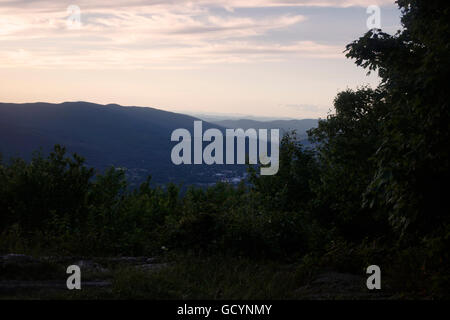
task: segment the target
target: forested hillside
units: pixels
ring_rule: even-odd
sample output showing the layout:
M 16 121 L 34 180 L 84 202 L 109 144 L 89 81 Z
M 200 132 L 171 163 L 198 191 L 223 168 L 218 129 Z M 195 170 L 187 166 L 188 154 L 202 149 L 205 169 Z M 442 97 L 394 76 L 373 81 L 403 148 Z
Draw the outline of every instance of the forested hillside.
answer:
M 171 161 L 171 149 L 175 143 L 170 142 L 171 133 L 176 129 L 184 128 L 192 132 L 194 121 L 199 119 L 182 114 L 146 107 L 125 107 L 117 105 L 102 105 L 85 102 L 68 102 L 59 104 L 42 103 L 16 104 L 0 103 L 0 151 L 6 160 L 12 157 L 19 157 L 30 160 L 34 151 L 41 151 L 45 155 L 52 151 L 54 144 L 64 145 L 71 153 L 78 153 L 86 159 L 86 165 L 102 171 L 112 166 L 124 169 L 130 185 L 134 187 L 145 181 L 147 176 L 151 174 L 155 183 L 162 184 L 169 182 L 202 185 L 207 185 L 218 181 L 216 174 L 223 173 L 224 168 L 220 166 L 174 166 Z M 246 170 L 240 166 L 230 166 L 227 170 L 232 171 L 229 178 L 238 177 Z M 203 126 L 204 130 L 212 127 L 224 130 L 219 126 L 204 122 Z

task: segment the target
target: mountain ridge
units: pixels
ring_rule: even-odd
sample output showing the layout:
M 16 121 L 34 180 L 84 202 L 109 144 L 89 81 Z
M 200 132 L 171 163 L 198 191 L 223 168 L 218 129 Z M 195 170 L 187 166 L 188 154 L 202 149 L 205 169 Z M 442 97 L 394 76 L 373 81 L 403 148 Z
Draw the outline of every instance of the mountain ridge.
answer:
M 171 149 L 176 143 L 169 140 L 174 129 L 184 128 L 192 132 L 194 123 L 198 118 L 180 113 L 167 111 L 151 107 L 123 106 L 116 104 L 99 104 L 82 101 L 55 103 L 42 102 L 30 103 L 0 103 L 0 152 L 5 159 L 17 156 L 29 160 L 35 150 L 41 150 L 44 155 L 50 152 L 56 143 L 65 146 L 70 153 L 76 153 L 86 158 L 86 164 L 101 171 L 111 166 L 126 168 L 129 180 L 139 183 L 145 179 L 147 175 L 151 175 L 154 182 L 159 183 L 171 182 L 194 184 L 211 184 L 220 179 L 235 180 L 245 174 L 246 166 L 200 165 L 173 165 L 171 159 Z M 224 131 L 225 127 L 215 123 L 203 121 L 203 130 L 214 128 Z

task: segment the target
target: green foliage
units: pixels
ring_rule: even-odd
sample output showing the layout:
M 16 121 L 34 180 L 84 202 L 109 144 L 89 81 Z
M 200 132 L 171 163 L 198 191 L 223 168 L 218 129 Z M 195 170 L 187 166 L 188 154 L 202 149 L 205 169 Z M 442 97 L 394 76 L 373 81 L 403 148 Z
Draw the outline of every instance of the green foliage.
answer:
M 29 164 L 20 159 L 13 159 L 10 166 L 0 166 L 0 176 L 2 180 L 2 187 L 0 191 L 0 201 L 1 207 L 7 209 L 2 212 L 0 220 L 2 225 L 12 224 L 18 220 L 21 222 L 21 226 L 25 232 L 42 227 L 48 223 L 52 217 L 52 212 L 56 211 L 60 212 L 64 211 L 73 220 L 84 220 L 82 209 L 86 202 L 86 191 L 89 187 L 93 171 L 83 166 L 84 160 L 76 154 L 71 158 L 64 158 L 65 148 L 57 145 L 47 160 L 37 153 Z
M 284 134 L 280 144 L 280 149 L 279 170 L 277 174 L 272 176 L 260 176 L 256 174 L 256 170 L 250 168 L 250 181 L 253 186 L 253 191 L 262 195 L 261 209 L 266 210 L 291 211 L 306 208 L 312 196 L 311 183 L 318 178 L 317 163 L 313 151 L 309 149 L 304 149 L 298 141 L 295 131 Z
M 315 192 L 314 207 L 315 216 L 330 229 L 337 231 L 339 235 L 351 240 L 361 240 L 367 236 L 379 235 L 381 233 L 389 231 L 385 223 L 384 216 L 376 211 L 362 206 L 364 193 L 375 171 L 375 164 L 372 158 L 379 146 L 381 131 L 383 112 L 386 108 L 381 91 L 363 87 L 356 91 L 349 89 L 338 94 L 334 102 L 336 113 L 328 116 L 327 120 L 320 120 L 318 128 L 309 131 L 310 139 L 318 144 L 318 155 L 320 166 L 318 177 L 312 188 Z
M 390 223 L 405 237 L 405 241 L 418 239 L 417 235 L 424 235 L 443 223 L 448 223 L 449 216 L 444 208 L 448 207 L 446 193 L 442 187 L 449 181 L 449 133 L 450 113 L 447 84 L 450 67 L 450 48 L 447 43 L 450 36 L 450 12 L 446 1 L 422 1 L 399 0 L 398 4 L 403 14 L 402 18 L 403 30 L 392 36 L 377 30 L 371 31 L 361 38 L 348 46 L 348 57 L 354 58 L 357 64 L 370 70 L 377 70 L 382 80 L 380 87 L 387 106 L 383 113 L 381 126 L 383 130 L 378 143 L 379 148 L 375 154 L 376 170 L 366 194 L 366 204 L 371 207 L 377 206 L 388 212 Z
M 275 178 L 252 175 L 253 187 L 243 182 L 237 187 L 222 182 L 206 189 L 190 187 L 184 194 L 180 194 L 180 187 L 170 184 L 165 187 L 152 187 L 149 179 L 137 189 L 128 189 L 123 170 L 111 168 L 102 174 L 93 175 L 93 170 L 86 168 L 80 156 L 66 157 L 64 148 L 56 146 L 55 151 L 45 159 L 38 153 L 29 163 L 17 159 L 2 167 L 2 206 L 2 236 L 0 247 L 5 252 L 15 250 L 63 255 L 131 255 L 156 254 L 169 250 L 179 250 L 201 254 L 218 252 L 240 254 L 258 257 L 294 257 L 315 246 L 309 239 L 320 239 L 321 229 L 313 220 L 307 210 L 310 195 L 309 180 L 314 178 L 315 159 L 311 151 L 303 151 L 291 134 L 283 139 L 281 146 L 281 161 L 286 164 L 280 175 Z M 39 198 L 29 199 L 28 189 L 40 187 Z M 290 197 L 295 197 L 296 201 L 289 202 Z M 273 194 L 279 187 L 281 191 Z M 278 203 L 283 205 L 269 205 Z

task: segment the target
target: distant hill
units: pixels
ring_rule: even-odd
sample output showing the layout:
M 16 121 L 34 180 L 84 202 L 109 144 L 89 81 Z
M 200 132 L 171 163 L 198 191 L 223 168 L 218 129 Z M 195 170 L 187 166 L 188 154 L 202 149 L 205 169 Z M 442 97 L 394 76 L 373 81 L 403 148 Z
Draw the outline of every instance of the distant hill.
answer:
M 250 128 L 259 129 L 280 129 L 280 136 L 289 131 L 296 130 L 300 140 L 307 140 L 307 130 L 314 128 L 318 126 L 318 119 L 287 120 L 260 121 L 258 121 L 251 119 L 231 119 L 227 120 L 214 121 L 213 123 L 226 128 L 241 128 L 246 130 Z
M 170 155 L 174 142 L 169 141 L 172 131 L 178 128 L 185 128 L 192 132 L 194 117 L 146 107 L 125 107 L 113 104 L 102 105 L 85 102 L 67 102 L 62 104 L 39 103 L 20 104 L 0 103 L 0 152 L 5 160 L 13 155 L 30 159 L 32 152 L 41 148 L 45 155 L 57 144 L 66 145 L 68 152 L 75 152 L 86 158 L 87 165 L 103 170 L 111 165 L 126 168 L 129 179 L 137 183 L 143 181 L 150 173 L 156 183 L 165 183 L 169 181 L 202 184 L 207 184 L 217 181 L 218 177 L 234 178 L 246 170 L 243 166 L 226 167 L 226 173 L 224 166 L 188 165 L 176 166 L 172 164 Z M 213 127 L 218 128 L 218 125 L 203 122 L 204 130 Z
M 187 114 L 209 122 L 214 123 L 224 120 L 236 120 L 245 119 L 265 122 L 269 121 L 282 120 L 296 120 L 292 118 L 275 117 L 251 115 L 242 114 L 228 113 L 208 113 L 192 112 Z

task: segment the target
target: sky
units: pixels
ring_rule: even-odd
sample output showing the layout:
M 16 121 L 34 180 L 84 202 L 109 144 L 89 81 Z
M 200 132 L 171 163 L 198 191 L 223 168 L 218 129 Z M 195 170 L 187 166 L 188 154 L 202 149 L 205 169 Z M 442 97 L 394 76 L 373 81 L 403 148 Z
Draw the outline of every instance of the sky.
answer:
M 70 1 L 32 0 L 0 0 L 0 102 L 42 102 L 87 101 L 104 104 L 113 103 L 129 106 L 145 106 L 183 113 L 238 114 L 273 118 L 324 118 L 332 109 L 333 99 L 339 91 L 367 84 L 375 87 L 379 80 L 376 74 L 368 75 L 351 60 L 345 58 L 345 46 L 368 31 L 367 20 L 372 15 L 366 11 L 369 6 L 375 5 L 380 8 L 380 24 L 383 31 L 393 34 L 400 28 L 400 13 L 393 0 L 171 0 L 76 0 Z

